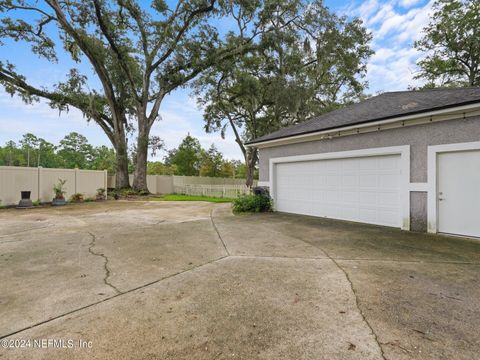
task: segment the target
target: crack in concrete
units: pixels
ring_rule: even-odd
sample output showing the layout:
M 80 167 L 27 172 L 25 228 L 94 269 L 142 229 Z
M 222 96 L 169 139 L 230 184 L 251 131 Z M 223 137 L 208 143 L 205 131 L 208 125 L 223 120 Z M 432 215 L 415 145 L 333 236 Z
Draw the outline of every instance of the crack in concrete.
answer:
M 103 257 L 104 261 L 104 267 L 105 275 L 103 279 L 103 282 L 114 290 L 119 294 L 123 293 L 116 287 L 111 283 L 107 280 L 110 276 L 110 270 L 108 266 L 109 260 L 107 256 L 106 256 L 102 253 L 98 253 L 93 251 L 93 247 L 95 246 L 96 238 L 96 237 L 93 233 L 89 232 L 89 236 L 90 235 L 92 239 L 89 245 L 88 252 L 95 256 Z

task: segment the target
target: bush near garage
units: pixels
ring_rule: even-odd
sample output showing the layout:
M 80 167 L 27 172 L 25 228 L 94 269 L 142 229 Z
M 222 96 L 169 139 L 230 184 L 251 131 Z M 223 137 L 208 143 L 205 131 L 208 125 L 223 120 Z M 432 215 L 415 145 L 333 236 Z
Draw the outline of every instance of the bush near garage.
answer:
M 268 212 L 272 211 L 273 207 L 273 201 L 267 191 L 262 193 L 245 195 L 241 196 L 233 201 L 233 210 L 235 213 L 250 212 L 258 213 L 261 212 Z

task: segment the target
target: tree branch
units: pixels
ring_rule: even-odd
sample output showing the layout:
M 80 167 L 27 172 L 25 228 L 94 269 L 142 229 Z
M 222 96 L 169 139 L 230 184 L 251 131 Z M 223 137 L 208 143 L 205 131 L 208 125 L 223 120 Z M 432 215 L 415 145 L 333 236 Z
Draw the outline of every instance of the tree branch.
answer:
M 197 9 L 191 12 L 187 17 L 182 26 L 173 40 L 170 46 L 158 60 L 153 63 L 151 67 L 150 72 L 152 72 L 166 60 L 173 52 L 176 48 L 180 40 L 186 31 L 187 31 L 191 24 L 198 15 L 212 11 L 214 7 L 216 0 L 210 0 L 209 6 Z
M 67 105 L 73 106 L 92 119 L 103 129 L 110 140 L 113 140 L 113 124 L 110 118 L 108 118 L 105 114 L 97 112 L 91 107 L 89 102 L 74 98 L 61 93 L 52 92 L 40 89 L 37 88 L 25 82 L 21 76 L 0 66 L 0 81 L 6 83 L 14 88 L 16 92 L 19 92 L 29 96 L 31 95 L 40 97 L 49 100 L 54 104 L 57 104 L 59 107 Z
M 141 101 L 138 95 L 137 91 L 136 86 L 131 73 L 128 67 L 128 63 L 124 57 L 124 54 L 120 50 L 116 44 L 113 38 L 109 32 L 107 26 L 104 21 L 101 11 L 101 6 L 97 0 L 93 0 L 94 5 L 95 9 L 95 13 L 98 20 L 99 26 L 103 34 L 107 40 L 116 56 L 119 61 L 121 67 L 127 77 L 132 91 L 137 101 Z
M 47 17 L 51 17 L 51 15 L 39 8 L 28 6 L 23 6 L 10 4 L 8 5 L 3 5 L 6 10 L 7 8 L 7 11 L 14 10 L 22 10 L 33 11 L 38 12 Z
M 83 35 L 73 28 L 73 26 L 68 21 L 59 4 L 56 0 L 45 0 L 48 5 L 53 9 L 57 16 L 57 20 L 64 30 L 75 39 L 79 47 L 85 54 L 94 68 L 101 82 L 105 92 L 106 97 L 112 109 L 112 113 L 117 107 L 117 102 L 112 83 L 108 74 L 108 73 L 100 59 L 98 59 L 90 45 L 84 40 Z M 120 114 L 113 114 L 116 117 Z

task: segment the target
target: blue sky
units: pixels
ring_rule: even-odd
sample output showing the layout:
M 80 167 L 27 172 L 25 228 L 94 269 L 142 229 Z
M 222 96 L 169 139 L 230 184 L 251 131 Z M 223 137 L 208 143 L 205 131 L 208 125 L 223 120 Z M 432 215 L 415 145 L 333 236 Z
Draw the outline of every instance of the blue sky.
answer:
M 373 33 L 372 47 L 376 52 L 369 61 L 367 79 L 369 83 L 368 93 L 373 94 L 383 91 L 405 90 L 410 85 L 419 85 L 418 81 L 413 79 L 416 71 L 415 63 L 420 55 L 413 48 L 413 42 L 422 35 L 421 31 L 428 23 L 433 0 L 370 0 L 366 1 L 330 0 L 325 4 L 338 14 L 349 16 L 357 16 L 363 19 L 366 27 Z M 100 128 L 94 123 L 87 123 L 79 111 L 73 110 L 67 113 L 60 114 L 43 102 L 26 106 L 19 98 L 12 98 L 0 88 L 0 145 L 9 140 L 18 141 L 24 133 L 31 132 L 55 144 L 67 133 L 74 131 L 84 134 L 93 145 L 111 145 Z M 160 112 L 162 119 L 153 126 L 152 135 L 157 135 L 164 139 L 167 149 L 177 146 L 183 137 L 188 133 L 198 138 L 204 147 L 209 147 L 213 142 L 229 159 L 242 159 L 241 153 L 230 131 L 224 140 L 218 134 L 206 134 L 203 129 L 202 112 L 197 108 L 195 99 L 189 97 L 189 89 L 182 89 L 173 93 L 164 101 Z M 47 85 L 63 80 L 66 72 L 71 64 L 59 64 L 54 66 L 31 55 L 25 45 L 8 43 L 1 49 L 0 60 L 4 60 L 5 56 L 16 64 L 19 71 L 26 74 L 36 86 Z M 160 160 L 164 154 L 160 153 L 156 156 Z

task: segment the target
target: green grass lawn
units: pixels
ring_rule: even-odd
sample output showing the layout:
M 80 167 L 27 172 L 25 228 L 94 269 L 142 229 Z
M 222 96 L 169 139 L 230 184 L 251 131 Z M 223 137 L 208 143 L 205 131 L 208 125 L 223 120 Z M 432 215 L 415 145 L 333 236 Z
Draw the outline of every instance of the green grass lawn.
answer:
M 168 195 L 163 195 L 156 197 L 149 198 L 153 201 L 202 201 L 220 203 L 226 203 L 231 202 L 235 199 L 229 198 L 223 198 L 203 196 L 186 195 L 176 194 L 166 194 Z

